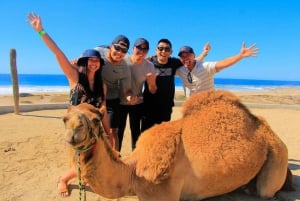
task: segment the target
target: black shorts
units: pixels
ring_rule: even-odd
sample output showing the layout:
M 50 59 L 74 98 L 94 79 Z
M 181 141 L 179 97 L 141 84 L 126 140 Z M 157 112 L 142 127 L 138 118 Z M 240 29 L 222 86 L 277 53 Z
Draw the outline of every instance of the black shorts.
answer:
M 118 128 L 120 123 L 120 118 L 119 120 L 120 114 L 120 99 L 109 99 L 111 100 L 106 100 L 107 111 L 109 119 L 111 129 L 112 128 Z

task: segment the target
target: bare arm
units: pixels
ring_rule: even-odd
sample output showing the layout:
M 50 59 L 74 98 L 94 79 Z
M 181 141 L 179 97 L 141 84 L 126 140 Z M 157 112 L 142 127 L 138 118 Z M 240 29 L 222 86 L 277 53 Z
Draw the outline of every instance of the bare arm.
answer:
M 100 108 L 102 109 L 100 109 L 102 112 L 103 113 L 102 124 L 103 127 L 107 137 L 108 137 L 108 141 L 109 141 L 112 147 L 114 147 L 116 142 L 114 142 L 118 139 L 115 139 L 112 133 L 110 128 L 109 119 L 106 106 L 106 101 L 107 87 L 105 83 L 103 83 L 103 90 L 104 96 L 104 100 L 102 104 L 102 106 L 105 106 Z
M 109 124 L 109 120 L 107 111 L 106 104 L 104 101 L 101 107 L 100 109 L 100 113 L 101 112 L 103 116 L 102 115 L 102 120 L 101 120 L 103 128 L 105 132 L 105 135 L 103 136 L 107 137 L 107 139 L 110 144 L 114 149 L 115 145 L 117 139 L 114 138 L 114 136 L 111 131 Z
M 196 58 L 197 61 L 202 61 L 208 54 L 211 48 L 210 43 L 208 42 L 204 45 L 203 50 L 203 52 L 197 57 Z
M 110 133 L 110 129 L 108 116 L 106 106 L 105 107 L 105 111 L 103 111 L 103 116 L 102 123 L 104 130 L 107 135 L 111 135 Z
M 216 70 L 217 72 L 220 71 L 225 68 L 229 67 L 238 62 L 242 59 L 248 57 L 254 57 L 258 54 L 259 50 L 260 49 L 256 48 L 256 44 L 255 43 L 248 47 L 248 49 L 245 45 L 245 41 L 244 43 L 243 41 L 242 46 L 240 51 L 241 52 L 236 55 L 226 58 L 224 60 L 216 62 Z
M 78 80 L 78 71 L 74 68 L 73 68 L 71 64 L 65 55 L 48 34 L 44 31 L 41 18 L 34 13 L 30 13 L 28 16 L 28 21 L 34 30 L 38 32 L 49 49 L 54 53 L 61 68 L 65 74 L 69 82 L 70 87 L 72 88 L 74 87 Z
M 148 73 L 146 76 L 146 81 L 149 87 L 150 94 L 151 93 L 153 94 L 156 93 L 157 88 L 156 81 L 156 77 L 159 75 L 157 74 Z
M 107 111 L 105 108 L 104 116 L 102 120 L 102 122 L 104 129 L 107 134 L 110 134 L 110 129 L 108 117 L 107 112 Z M 103 87 L 104 99 L 102 105 L 105 106 L 106 109 L 106 99 L 107 91 L 107 87 L 105 83 L 103 83 Z

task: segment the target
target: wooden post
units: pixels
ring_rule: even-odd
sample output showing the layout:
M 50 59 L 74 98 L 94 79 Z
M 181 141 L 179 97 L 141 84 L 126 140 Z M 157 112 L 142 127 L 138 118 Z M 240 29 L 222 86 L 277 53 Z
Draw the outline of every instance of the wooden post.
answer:
M 13 89 L 14 107 L 14 112 L 15 114 L 19 114 L 19 93 L 18 76 L 16 62 L 16 51 L 15 49 L 11 49 L 10 52 L 10 59 L 11 73 L 12 85 Z

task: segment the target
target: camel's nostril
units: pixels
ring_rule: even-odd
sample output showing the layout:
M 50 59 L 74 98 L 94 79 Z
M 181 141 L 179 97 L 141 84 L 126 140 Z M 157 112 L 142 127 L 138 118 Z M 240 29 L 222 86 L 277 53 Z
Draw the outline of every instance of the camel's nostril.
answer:
M 75 144 L 75 139 L 74 134 L 71 139 L 71 143 L 74 144 Z

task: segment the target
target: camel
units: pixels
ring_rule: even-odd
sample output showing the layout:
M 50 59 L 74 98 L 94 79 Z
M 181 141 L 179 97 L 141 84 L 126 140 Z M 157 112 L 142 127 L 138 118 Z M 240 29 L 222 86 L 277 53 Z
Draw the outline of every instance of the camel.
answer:
M 286 146 L 272 130 L 265 119 L 252 114 L 244 104 L 232 93 L 221 90 L 215 90 L 192 95 L 183 105 L 183 114 L 180 119 L 156 125 L 142 133 L 133 152 L 127 157 L 123 158 L 111 148 L 101 127 L 101 111 L 88 104 L 82 104 L 70 107 L 64 118 L 66 133 L 65 139 L 71 146 L 74 151 L 74 164 L 80 162 L 82 179 L 87 183 L 94 192 L 104 197 L 112 199 L 128 195 L 136 195 L 140 201 L 155 201 L 200 200 L 228 193 L 254 183 L 256 194 L 265 199 L 271 198 L 284 186 L 285 182 L 291 184 L 291 176 L 288 166 L 288 151 Z

